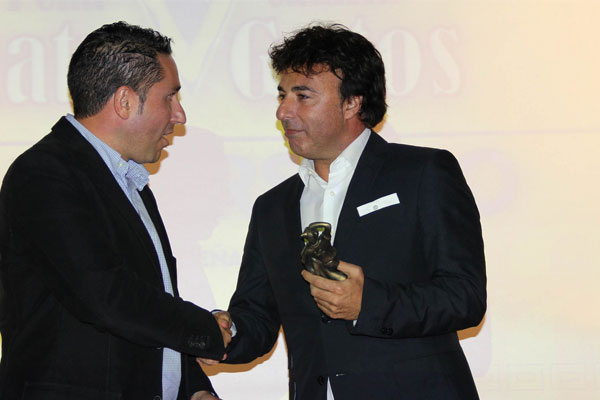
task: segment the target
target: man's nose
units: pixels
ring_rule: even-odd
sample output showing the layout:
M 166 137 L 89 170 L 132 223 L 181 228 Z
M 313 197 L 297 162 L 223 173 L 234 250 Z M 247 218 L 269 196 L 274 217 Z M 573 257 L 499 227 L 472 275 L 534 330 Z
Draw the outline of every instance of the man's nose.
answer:
M 185 124 L 187 119 L 186 118 L 186 114 L 178 98 L 174 98 L 174 107 L 172 115 L 172 121 L 177 124 Z
M 286 119 L 288 119 L 292 117 L 294 113 L 294 108 L 291 100 L 285 98 L 281 100 L 276 112 L 276 116 L 278 120 L 282 121 Z

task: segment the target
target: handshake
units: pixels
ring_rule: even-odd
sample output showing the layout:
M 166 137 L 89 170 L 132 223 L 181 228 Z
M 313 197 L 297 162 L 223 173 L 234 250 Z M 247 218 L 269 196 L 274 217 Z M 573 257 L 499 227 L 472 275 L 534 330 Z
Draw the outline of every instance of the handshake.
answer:
M 232 322 L 230 314 L 226 311 L 219 311 L 213 314 L 220 328 L 223 338 L 225 349 L 231 341 L 232 337 Z M 214 365 L 226 359 L 227 355 L 226 353 L 221 360 L 216 360 L 201 358 L 196 359 L 197 363 L 201 365 Z

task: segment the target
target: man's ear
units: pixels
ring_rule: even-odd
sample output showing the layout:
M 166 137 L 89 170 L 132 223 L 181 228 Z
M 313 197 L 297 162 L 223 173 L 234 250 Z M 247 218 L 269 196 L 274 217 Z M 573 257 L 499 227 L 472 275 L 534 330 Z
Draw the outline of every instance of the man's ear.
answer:
M 115 112 L 120 118 L 124 119 L 128 119 L 131 114 L 137 110 L 137 103 L 138 99 L 136 94 L 130 87 L 126 86 L 120 86 L 115 92 L 113 96 L 113 105 Z
M 343 108 L 344 115 L 345 119 L 350 119 L 359 114 L 362 106 L 362 102 L 363 98 L 362 96 L 352 96 L 344 101 Z

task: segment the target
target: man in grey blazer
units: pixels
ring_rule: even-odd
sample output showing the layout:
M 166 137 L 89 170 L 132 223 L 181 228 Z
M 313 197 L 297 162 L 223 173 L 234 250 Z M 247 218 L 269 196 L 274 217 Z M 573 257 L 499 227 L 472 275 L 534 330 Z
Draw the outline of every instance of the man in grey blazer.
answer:
M 313 400 L 384 399 L 434 399 L 471 400 L 479 397 L 455 331 L 479 324 L 486 310 L 486 279 L 482 236 L 477 207 L 455 158 L 447 151 L 388 143 L 371 129 L 381 121 L 386 111 L 384 66 L 379 53 L 366 38 L 339 25 L 307 27 L 270 50 L 272 64 L 279 77 L 279 105 L 276 115 L 281 122 L 291 150 L 304 158 L 298 173 L 259 197 L 254 205 L 236 290 L 228 308 L 236 332 L 227 351 L 227 362 L 246 363 L 271 350 L 282 324 L 289 356 L 289 399 Z M 299 237 L 305 227 L 316 220 L 331 223 L 334 246 L 341 261 L 338 268 L 349 276 L 345 281 L 331 281 L 303 270 L 300 255 L 303 244 Z
M 176 264 L 155 200 L 147 184 L 148 172 L 141 163 L 156 163 L 176 124 L 185 124 L 186 117 L 178 98 L 180 84 L 176 65 L 171 55 L 170 39 L 155 31 L 120 22 L 103 26 L 88 35 L 73 54 L 69 67 L 68 82 L 75 114 L 60 118 L 49 134 L 19 157 L 7 171 L 0 193 L 0 329 L 2 336 L 2 358 L 0 364 L 0 399 L 55 400 L 163 399 L 167 400 L 214 399 L 210 382 L 194 359 L 199 356 L 220 359 L 230 339 L 229 333 L 218 325 L 210 312 L 180 298 L 177 289 Z

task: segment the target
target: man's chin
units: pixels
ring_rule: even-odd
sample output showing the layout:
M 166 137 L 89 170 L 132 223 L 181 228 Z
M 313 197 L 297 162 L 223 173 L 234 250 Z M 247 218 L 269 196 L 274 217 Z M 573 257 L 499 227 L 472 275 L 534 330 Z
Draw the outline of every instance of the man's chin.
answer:
M 168 152 L 163 150 L 160 150 L 156 155 L 152 163 L 155 163 L 161 160 L 162 159 L 166 158 L 168 156 Z
M 143 161 L 139 163 L 146 164 L 153 164 L 157 162 L 162 158 L 166 158 L 168 155 L 167 151 L 159 150 L 154 156 L 150 156 L 144 159 L 146 160 Z
M 288 141 L 290 151 L 294 154 L 299 157 L 305 158 L 309 158 L 311 157 L 307 157 L 306 151 L 307 150 L 297 144 L 293 143 L 293 141 Z

